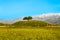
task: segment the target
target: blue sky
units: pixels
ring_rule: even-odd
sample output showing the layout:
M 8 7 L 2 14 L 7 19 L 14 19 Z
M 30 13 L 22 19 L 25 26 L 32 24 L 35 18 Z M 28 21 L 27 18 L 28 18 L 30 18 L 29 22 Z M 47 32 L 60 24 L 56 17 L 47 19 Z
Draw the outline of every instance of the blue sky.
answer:
M 3 20 L 7 19 L 13 19 L 25 16 L 29 16 L 38 15 L 44 13 L 60 13 L 60 0 L 0 0 L 0 20 L 1 20 L 5 19 Z

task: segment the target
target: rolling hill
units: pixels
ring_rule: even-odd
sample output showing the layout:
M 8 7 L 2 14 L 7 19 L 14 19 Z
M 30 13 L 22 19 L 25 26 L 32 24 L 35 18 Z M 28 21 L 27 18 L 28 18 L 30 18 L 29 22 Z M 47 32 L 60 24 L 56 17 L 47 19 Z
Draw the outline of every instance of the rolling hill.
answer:
M 42 21 L 30 20 L 32 21 L 20 21 L 13 24 L 12 25 L 16 27 L 45 27 L 49 25 L 52 25 L 46 22 Z
M 12 25 L 16 27 L 18 26 L 18 27 L 22 26 L 20 27 L 24 26 L 22 27 L 27 26 L 40 26 L 38 27 L 42 26 L 53 25 L 60 25 L 60 14 L 58 13 L 53 14 L 55 13 L 49 13 L 47 14 L 43 14 L 35 16 L 32 16 L 33 20 L 32 18 L 32 21 L 23 21 L 23 16 L 22 18 L 18 18 L 13 20 L 0 20 L 0 24 L 3 25 L 7 25 L 11 26 Z

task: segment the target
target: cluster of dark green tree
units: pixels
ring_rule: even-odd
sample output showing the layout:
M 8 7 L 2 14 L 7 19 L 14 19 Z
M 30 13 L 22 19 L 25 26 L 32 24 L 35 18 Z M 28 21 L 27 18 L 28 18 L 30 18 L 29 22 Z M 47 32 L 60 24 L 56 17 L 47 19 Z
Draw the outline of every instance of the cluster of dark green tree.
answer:
M 29 20 L 27 21 L 32 20 L 32 17 L 31 16 L 27 16 L 29 17 L 24 17 L 23 20 Z

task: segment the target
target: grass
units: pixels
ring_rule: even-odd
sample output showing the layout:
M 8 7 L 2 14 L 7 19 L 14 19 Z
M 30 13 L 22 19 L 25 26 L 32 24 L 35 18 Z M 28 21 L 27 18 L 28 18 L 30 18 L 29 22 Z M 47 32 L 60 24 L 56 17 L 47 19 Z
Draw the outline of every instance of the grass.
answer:
M 60 40 L 60 28 L 0 28 L 0 40 Z
M 10 27 L 13 27 L 18 28 L 16 27 L 20 28 L 24 27 L 22 28 L 33 27 L 37 27 L 35 28 L 40 27 L 45 27 L 49 25 L 53 25 L 48 23 L 47 22 L 34 20 L 30 20 L 32 21 L 20 21 L 12 24 Z

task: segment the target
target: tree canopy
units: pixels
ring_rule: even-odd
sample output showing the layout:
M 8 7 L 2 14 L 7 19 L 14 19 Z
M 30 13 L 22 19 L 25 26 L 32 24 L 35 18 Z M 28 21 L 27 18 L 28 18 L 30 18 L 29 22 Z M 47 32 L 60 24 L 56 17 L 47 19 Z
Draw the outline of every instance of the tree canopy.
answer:
M 32 20 L 32 17 L 31 16 L 27 16 L 29 17 L 24 17 L 23 20 L 29 20 L 27 21 Z

